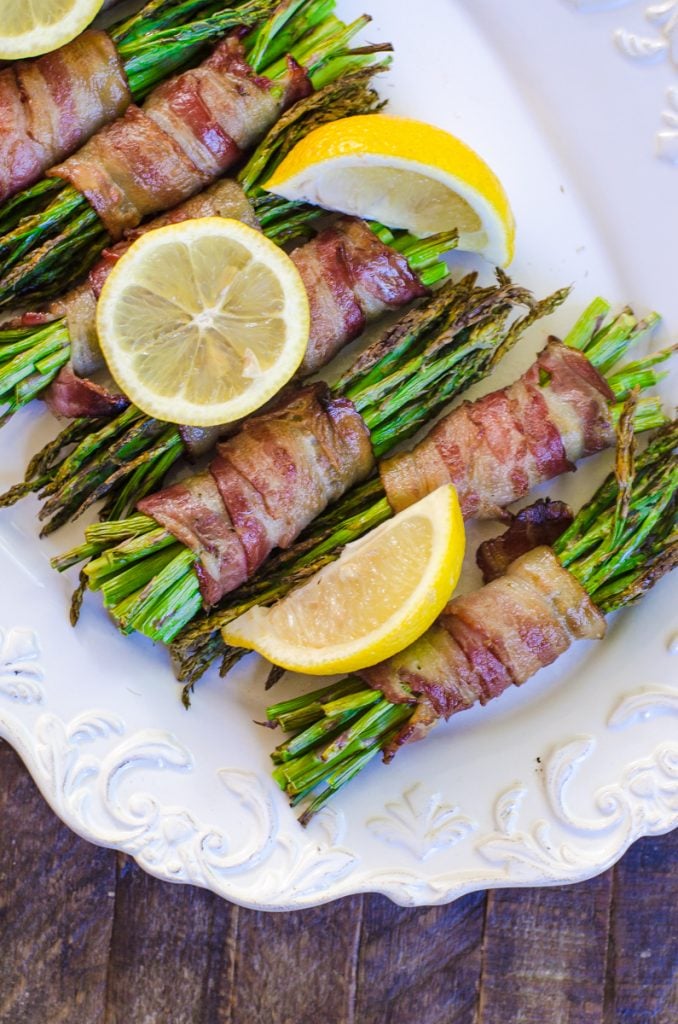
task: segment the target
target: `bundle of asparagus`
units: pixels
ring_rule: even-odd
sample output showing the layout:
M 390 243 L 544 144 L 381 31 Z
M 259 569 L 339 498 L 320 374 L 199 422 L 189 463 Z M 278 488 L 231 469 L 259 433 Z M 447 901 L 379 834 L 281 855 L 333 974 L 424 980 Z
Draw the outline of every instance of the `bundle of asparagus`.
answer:
M 313 88 L 320 88 L 350 69 L 370 64 L 374 53 L 390 49 L 388 43 L 349 49 L 350 40 L 371 20 L 365 15 L 346 26 L 332 15 L 335 0 L 285 0 L 239 44 L 233 37 L 194 72 L 187 72 L 150 93 L 142 109 L 130 105 L 123 117 L 93 136 L 79 152 L 49 171 L 57 183 L 48 195 L 49 205 L 26 217 L 0 238 L 0 307 L 61 293 L 71 281 L 83 274 L 110 241 L 138 224 L 142 217 L 177 204 L 212 181 L 260 138 L 286 107 Z M 184 91 L 199 94 L 201 87 L 199 73 L 214 78 L 210 102 L 221 102 L 224 110 L 209 109 L 214 118 L 209 138 L 204 137 L 207 127 L 192 121 L 194 105 L 173 104 L 173 98 Z
M 54 53 L 0 72 L 0 92 L 4 94 L 8 121 L 4 137 L 0 141 L 0 202 L 0 234 L 7 234 L 22 218 L 43 209 L 60 186 L 58 180 L 47 178 L 37 181 L 47 169 L 83 144 L 95 131 L 122 114 L 129 103 L 141 100 L 150 90 L 194 58 L 201 48 L 234 28 L 252 26 L 269 14 L 277 0 L 150 0 L 137 13 L 110 26 L 107 32 L 89 31 Z M 50 110 L 34 110 L 46 100 L 51 104 Z M 73 110 L 77 110 L 78 122 L 74 123 Z
M 454 599 L 433 627 L 408 649 L 385 662 L 341 682 L 267 708 L 267 719 L 294 735 L 273 751 L 274 777 L 294 805 L 309 801 L 300 819 L 304 825 L 331 797 L 381 751 L 388 762 L 403 743 L 422 738 L 437 720 L 500 695 L 511 684 L 519 685 L 541 667 L 556 660 L 577 637 L 601 637 L 606 629 L 603 615 L 634 603 L 678 563 L 676 516 L 678 496 L 678 420 L 666 425 L 633 464 L 632 414 L 621 424 L 616 473 L 610 475 L 551 548 L 539 548 L 513 562 L 505 575 L 473 594 Z M 530 651 L 520 640 L 530 629 Z M 558 602 L 548 599 L 558 593 Z
M 540 303 L 500 274 L 497 286 L 479 289 L 472 274 L 458 283 L 445 285 L 422 307 L 409 314 L 357 360 L 364 376 L 364 386 L 353 386 L 351 404 L 344 401 L 344 379 L 336 383 L 326 398 L 313 389 L 294 395 L 277 414 L 253 420 L 242 433 L 231 439 L 226 457 L 234 458 L 240 445 L 258 450 L 254 437 L 263 429 L 265 445 L 272 430 L 284 429 L 287 445 L 296 438 L 305 452 L 306 408 L 317 410 L 317 401 L 351 425 L 346 428 L 350 451 L 345 466 L 348 479 L 355 479 L 355 460 L 369 470 L 373 458 L 401 442 L 459 392 L 486 375 L 530 322 L 551 311 L 565 296 L 561 292 Z M 138 515 L 88 528 L 84 545 L 54 560 L 53 565 L 60 571 L 91 558 L 84 571 L 89 587 L 102 590 L 107 607 L 124 632 L 137 630 L 154 639 L 168 642 L 199 612 L 202 602 L 196 555 L 149 515 Z M 298 534 L 313 513 L 307 489 L 287 496 L 303 507 L 284 513 L 285 531 Z M 181 490 L 214 486 L 202 476 L 182 482 Z M 272 543 L 270 536 L 257 540 L 256 558 L 264 558 Z M 389 373 L 398 384 L 384 401 L 382 381 Z M 524 317 L 513 318 L 520 304 L 529 307 Z M 224 508 L 222 515 L 227 536 L 233 534 Z M 248 518 L 248 528 L 253 536 L 255 519 Z M 376 518 L 388 514 L 381 503 Z M 165 492 L 171 504 L 175 490 Z M 371 455 L 367 430 L 372 431 Z M 215 471 L 223 474 L 224 468 L 220 462 Z M 275 488 L 276 478 L 266 482 Z M 318 462 L 310 470 L 320 471 Z M 404 417 L 403 407 L 412 411 Z M 293 411 L 297 401 L 301 412 Z
M 172 645 L 172 653 L 178 665 L 180 679 L 185 681 L 184 701 L 188 701 L 190 689 L 214 660 L 221 659 L 222 673 L 227 672 L 245 652 L 229 647 L 221 637 L 221 628 L 254 605 L 274 603 L 328 562 L 338 557 L 346 543 L 357 539 L 394 513 L 382 480 L 378 478 L 352 491 L 303 533 L 294 547 L 278 554 L 243 587 L 234 592 L 216 609 L 187 627 Z M 566 337 L 564 345 L 586 356 L 589 363 L 606 377 L 613 401 L 606 419 L 610 423 L 618 419 L 622 404 L 632 387 L 653 388 L 662 377 L 653 367 L 670 356 L 672 349 L 661 351 L 614 371 L 615 364 L 655 326 L 658 318 L 653 314 L 639 321 L 626 309 L 606 324 L 610 306 L 599 298 L 588 307 Z M 498 420 L 499 458 L 492 461 L 498 479 L 510 481 L 502 499 L 504 505 L 528 493 L 526 486 L 516 490 L 513 482 L 523 474 L 519 453 L 527 438 L 533 445 L 544 427 L 548 427 L 548 417 L 538 416 L 537 421 L 520 425 Z M 469 407 L 463 406 L 443 419 L 437 429 L 453 436 L 461 417 L 483 420 L 485 411 L 495 420 L 497 408 L 505 407 L 509 391 L 515 389 L 518 397 L 523 390 L 523 380 L 531 374 L 542 388 L 549 389 L 549 370 L 538 362 L 511 388 L 495 393 Z M 363 376 L 358 366 L 341 382 L 349 396 L 356 394 L 353 387 L 373 389 L 375 398 L 387 403 L 398 398 L 400 387 L 397 373 L 391 378 L 398 385 L 390 395 L 391 376 L 385 373 L 383 381 L 370 372 Z M 465 443 L 454 451 L 461 474 L 457 483 L 470 467 L 487 463 L 480 459 L 477 445 L 480 440 L 488 457 L 487 440 L 465 431 Z M 641 399 L 635 412 L 637 429 L 653 429 L 665 422 L 660 402 L 655 398 Z M 421 405 L 410 396 L 398 414 L 404 428 L 401 437 L 410 436 L 427 418 L 426 401 Z M 545 455 L 542 470 L 537 465 L 537 479 L 547 480 L 569 467 L 549 463 L 550 437 L 548 432 L 541 442 Z M 447 481 L 438 475 L 428 476 L 425 465 L 419 470 L 415 460 L 414 471 L 424 490 Z M 583 395 L 573 386 L 565 406 L 575 418 Z M 613 439 L 605 424 L 593 449 L 607 447 Z M 434 434 L 429 435 L 412 453 L 426 455 Z M 466 514 L 477 514 L 472 491 L 468 488 Z M 497 507 L 497 494 L 487 487 L 485 505 Z M 373 423 L 373 436 L 379 444 L 381 424 Z M 419 393 L 427 395 L 427 371 Z M 382 464 L 382 478 L 388 477 L 389 462 Z M 412 499 L 423 496 L 423 490 L 411 495 Z

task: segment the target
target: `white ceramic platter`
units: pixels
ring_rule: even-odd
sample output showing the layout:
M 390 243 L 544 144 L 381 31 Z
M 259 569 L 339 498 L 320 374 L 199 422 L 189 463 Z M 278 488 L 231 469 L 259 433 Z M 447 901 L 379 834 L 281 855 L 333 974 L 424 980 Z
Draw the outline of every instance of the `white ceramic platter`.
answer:
M 270 779 L 268 754 L 277 737 L 252 723 L 262 717 L 264 665 L 252 656 L 225 682 L 212 671 L 199 686 L 191 712 L 184 712 L 165 652 L 140 639 L 118 636 L 94 598 L 88 599 L 78 630 L 69 628 L 66 615 L 72 583 L 49 570 L 48 557 L 78 541 L 82 525 L 41 544 L 36 538 L 35 505 L 28 501 L 0 515 L 0 734 L 16 747 L 56 814 L 87 839 L 132 853 L 143 867 L 162 878 L 205 886 L 240 904 L 278 910 L 308 906 L 360 891 L 380 891 L 402 904 L 440 904 L 474 888 L 575 882 L 605 869 L 639 836 L 668 830 L 678 822 L 678 620 L 678 578 L 665 580 L 641 604 L 612 620 L 606 642 L 580 646 L 524 687 L 439 727 L 426 742 L 403 751 L 389 768 L 375 763 L 304 831 Z M 547 326 L 563 332 L 595 293 L 664 312 L 667 326 L 657 345 L 677 331 L 678 155 L 678 2 L 587 3 L 558 0 L 425 0 L 416 7 L 401 0 L 368 0 L 375 20 L 367 37 L 392 39 L 396 50 L 394 68 L 383 88 L 393 110 L 446 126 L 475 146 L 497 170 L 510 194 L 520 229 L 513 276 L 541 295 L 571 281 L 574 294 Z M 0 434 L 0 489 L 19 479 L 30 454 L 56 430 L 39 407 L 18 415 Z M 549 491 L 577 505 L 590 494 L 611 464 L 601 457 Z M 544 337 L 544 327 L 532 332 L 479 393 L 509 382 L 528 365 Z M 277 689 L 278 700 L 311 683 L 286 676 Z M 339 0 L 342 17 L 359 14 L 363 1 Z M 469 569 L 463 586 L 478 582 Z

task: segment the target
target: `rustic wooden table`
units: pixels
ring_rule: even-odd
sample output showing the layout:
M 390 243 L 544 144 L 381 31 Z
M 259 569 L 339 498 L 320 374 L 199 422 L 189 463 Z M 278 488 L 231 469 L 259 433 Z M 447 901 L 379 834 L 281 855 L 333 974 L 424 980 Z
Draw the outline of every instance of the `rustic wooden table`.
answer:
M 379 896 L 354 897 L 314 910 L 279 915 L 242 910 L 203 890 L 160 882 L 143 873 L 128 857 L 89 845 L 55 819 L 15 753 L 0 740 L 0 1024 L 294 1024 L 674 1024 L 678 1019 L 678 928 L 675 914 L 678 890 L 678 834 L 639 841 L 613 870 L 578 886 L 475 893 L 441 908 L 401 909 Z

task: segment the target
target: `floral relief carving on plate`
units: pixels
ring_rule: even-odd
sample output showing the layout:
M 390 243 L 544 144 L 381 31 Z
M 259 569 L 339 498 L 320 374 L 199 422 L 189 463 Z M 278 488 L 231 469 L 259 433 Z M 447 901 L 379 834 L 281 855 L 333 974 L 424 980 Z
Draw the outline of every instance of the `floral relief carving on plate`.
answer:
M 580 851 L 554 839 L 551 825 L 543 818 L 538 818 L 529 826 L 521 825 L 523 804 L 529 788 L 518 781 L 499 795 L 494 807 L 495 830 L 476 841 L 476 850 L 490 863 L 502 867 L 506 878 L 518 879 L 533 876 L 535 871 L 544 879 L 567 879 L 574 876 L 580 876 L 585 865 L 596 863 L 597 857 L 593 852 L 583 859 Z
M 367 822 L 368 829 L 376 836 L 384 841 L 404 847 L 422 862 L 433 854 L 456 844 L 477 827 L 476 823 L 461 813 L 458 807 L 444 803 L 440 793 L 427 793 L 421 784 L 417 783 L 404 791 L 401 800 L 387 803 L 385 816 L 370 818 Z
M 613 783 L 598 788 L 593 795 L 593 817 L 574 810 L 567 787 L 582 763 L 590 757 L 597 743 L 590 735 L 576 738 L 553 753 L 549 759 L 546 772 L 546 789 L 552 811 L 563 824 L 578 832 L 595 836 L 614 831 L 619 834 L 618 844 L 622 849 L 639 836 L 646 833 L 656 833 L 670 828 L 678 811 L 678 744 L 667 743 L 659 744 L 648 757 L 637 759 L 625 767 L 622 777 Z
M 345 818 L 343 812 L 334 808 L 323 808 L 314 818 L 306 830 L 295 825 L 292 831 L 285 834 L 281 831 L 276 838 L 276 848 L 271 870 L 257 880 L 256 887 L 257 898 L 273 905 L 278 905 L 282 902 L 291 905 L 307 905 L 313 902 L 313 894 L 322 894 L 330 887 L 346 879 L 358 865 L 359 859 L 354 852 L 342 845 L 345 831 Z
M 52 713 L 41 713 L 31 725 L 0 713 L 0 724 L 8 729 L 17 748 L 58 815 L 89 838 L 132 854 L 143 867 L 167 877 L 214 887 L 218 877 L 254 868 L 270 852 L 276 821 L 270 798 L 257 775 L 237 769 L 221 769 L 218 778 L 247 816 L 243 843 L 233 843 L 221 832 L 206 826 L 184 808 L 164 805 L 147 787 L 138 787 L 139 772 L 190 772 L 193 767 L 193 755 L 175 736 L 164 730 L 142 729 L 128 735 L 124 718 L 107 710 L 91 709 L 67 721 Z M 5 630 L 0 641 L 0 692 L 25 703 L 39 703 L 43 695 L 35 680 L 43 675 L 34 662 L 38 655 L 37 639 L 29 630 Z
M 678 0 L 660 0 L 662 1 L 644 5 L 644 16 L 651 26 L 647 33 L 635 32 L 623 27 L 614 30 L 613 39 L 621 53 L 633 61 L 647 65 L 667 61 L 678 72 Z M 662 127 L 657 132 L 657 154 L 662 160 L 678 166 L 678 88 L 672 86 L 666 92 L 666 105 L 661 114 Z M 588 13 L 611 9 L 629 4 L 630 0 L 600 0 L 593 2 L 586 0 L 568 0 L 578 10 Z
M 666 687 L 657 686 L 653 687 L 644 687 L 622 698 L 609 715 L 607 723 L 611 729 L 623 729 L 636 724 L 640 724 L 654 717 L 666 715 L 673 715 L 678 716 L 678 691 Z
M 235 767 L 221 767 L 216 774 L 226 794 L 227 807 L 239 821 L 227 830 L 207 825 L 185 807 L 165 803 L 151 791 L 154 772 L 190 773 L 194 768 L 194 756 L 171 732 L 144 728 L 128 734 L 124 718 L 107 710 L 91 709 L 67 721 L 52 713 L 41 713 L 31 725 L 0 713 L 0 719 L 56 813 L 85 837 L 132 855 L 143 868 L 169 881 L 197 884 L 231 898 L 245 899 L 256 888 L 256 897 L 275 904 L 283 900 L 313 901 L 313 895 L 347 875 L 359 860 L 353 853 L 339 845 L 345 828 L 342 812 L 325 808 L 307 831 L 296 826 L 290 835 L 281 837 L 272 784 L 255 773 Z M 35 681 L 42 673 L 34 663 L 39 653 L 36 636 L 28 630 L 11 629 L 0 637 L 0 693 L 24 704 L 42 702 L 42 692 Z M 272 864 L 264 885 L 258 870 L 268 860 Z

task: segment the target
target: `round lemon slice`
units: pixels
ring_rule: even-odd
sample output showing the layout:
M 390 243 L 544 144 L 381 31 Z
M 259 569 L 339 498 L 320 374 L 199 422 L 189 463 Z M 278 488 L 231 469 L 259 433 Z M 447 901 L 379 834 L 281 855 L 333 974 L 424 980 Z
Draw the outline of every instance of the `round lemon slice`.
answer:
M 307 293 L 295 265 L 285 253 L 254 229 L 232 219 L 202 218 L 165 226 L 141 236 L 125 253 L 106 280 L 97 306 L 97 326 L 100 343 L 111 373 L 121 390 L 147 414 L 162 420 L 196 426 L 209 426 L 230 422 L 253 412 L 275 395 L 292 376 L 304 358 L 309 336 L 309 309 Z
M 507 266 L 513 258 L 515 226 L 508 198 L 498 178 L 482 158 L 464 142 L 435 126 L 405 118 L 376 114 L 339 119 L 311 132 L 293 148 L 264 187 L 268 190 L 289 200 L 302 200 L 318 206 L 380 222 L 391 228 L 402 228 L 420 237 L 456 228 L 459 233 L 458 249 L 479 253 L 494 265 Z
M 25 2 L 12 0 L 3 4 L 0 19 L 0 59 L 11 60 L 37 56 L 56 49 L 72 40 L 92 22 L 101 8 L 103 0 L 29 0 Z
M 464 525 L 454 486 L 445 485 L 351 544 L 347 545 L 338 560 L 324 567 L 309 581 L 269 608 L 254 607 L 224 627 L 223 636 L 228 644 L 254 650 L 283 668 L 315 675 L 348 672 L 376 664 L 409 645 L 429 628 L 449 599 L 461 572 L 465 543 Z

